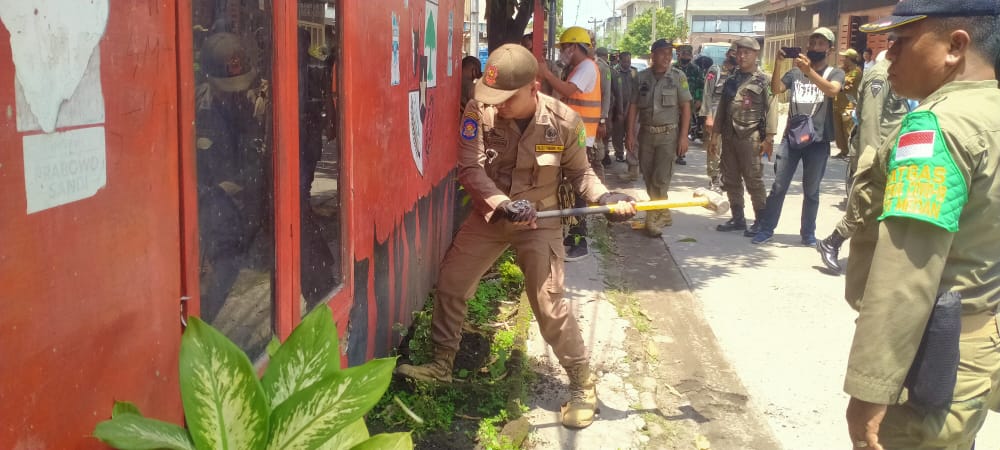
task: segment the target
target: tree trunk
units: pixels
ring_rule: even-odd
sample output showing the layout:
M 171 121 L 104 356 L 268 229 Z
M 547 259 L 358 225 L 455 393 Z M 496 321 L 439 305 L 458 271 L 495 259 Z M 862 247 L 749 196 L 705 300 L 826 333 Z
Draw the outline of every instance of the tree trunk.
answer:
M 520 43 L 528 22 L 531 18 L 536 0 L 488 0 L 486 15 L 488 46 L 489 53 L 504 44 L 511 43 Z

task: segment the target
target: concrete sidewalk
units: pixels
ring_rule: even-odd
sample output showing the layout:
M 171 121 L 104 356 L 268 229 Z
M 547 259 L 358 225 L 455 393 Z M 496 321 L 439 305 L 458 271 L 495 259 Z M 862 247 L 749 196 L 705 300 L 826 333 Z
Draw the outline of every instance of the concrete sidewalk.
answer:
M 848 397 L 841 389 L 856 316 L 843 299 L 844 278 L 826 273 L 814 248 L 801 246 L 798 232 L 802 195 L 799 173 L 787 195 L 781 220 L 773 242 L 755 247 L 740 233 L 718 233 L 714 228 L 730 216 L 716 216 L 700 207 L 673 211 L 673 227 L 666 228 L 662 240 L 668 248 L 659 267 L 638 267 L 653 279 L 675 260 L 685 279 L 659 289 L 695 296 L 694 308 L 707 322 L 706 336 L 714 333 L 725 358 L 745 388 L 751 406 L 743 414 L 763 414 L 771 432 L 783 448 L 824 450 L 847 447 L 844 411 Z M 657 373 L 641 373 L 642 364 L 629 364 L 628 359 L 644 349 L 627 348 L 626 330 L 635 329 L 635 324 L 622 317 L 607 300 L 605 277 L 596 257 L 566 264 L 566 296 L 575 305 L 594 366 L 600 373 L 601 416 L 588 430 L 568 431 L 559 424 L 559 403 L 566 399 L 565 375 L 532 325 L 528 358 L 539 377 L 527 417 L 533 428 L 531 447 L 549 449 L 645 448 L 698 448 L 691 440 L 681 443 L 649 442 L 650 427 L 640 415 L 654 405 L 648 394 L 656 391 Z M 826 236 L 843 214 L 845 162 L 830 159 L 823 184 L 816 236 Z M 697 187 L 706 187 L 705 154 L 700 144 L 692 144 L 687 166 L 676 166 L 671 199 L 686 199 Z M 977 449 L 1000 449 L 1000 415 L 992 412 L 980 435 Z M 765 183 L 769 191 L 773 176 L 773 164 L 765 167 Z M 624 164 L 614 163 L 609 177 L 624 171 Z M 694 431 L 710 432 L 709 426 L 699 422 Z M 662 334 L 669 337 L 674 330 L 666 330 Z
M 701 301 L 704 315 L 751 396 L 762 409 L 779 441 L 788 449 L 820 449 L 843 448 L 847 440 L 844 411 L 848 397 L 842 391 L 846 361 L 853 335 L 856 314 L 843 299 L 845 277 L 830 275 L 823 266 L 815 249 L 801 245 L 799 232 L 802 198 L 800 169 L 788 193 L 774 240 L 764 245 L 754 245 L 740 233 L 720 233 L 713 228 L 730 217 L 716 217 L 704 209 L 688 209 L 674 212 L 674 226 L 667 229 L 664 238 L 696 297 Z M 822 238 L 829 234 L 843 214 L 846 163 L 831 158 L 821 188 L 821 204 L 817 220 L 816 236 Z M 693 145 L 688 157 L 689 165 L 676 168 L 672 190 L 676 199 L 688 197 L 697 187 L 706 187 L 705 154 L 700 145 Z M 978 449 L 1000 449 L 1000 414 L 992 413 L 980 435 Z M 765 184 L 769 191 L 774 176 L 773 163 L 765 165 Z M 846 244 L 840 258 L 848 256 Z M 747 195 L 748 215 L 752 213 Z

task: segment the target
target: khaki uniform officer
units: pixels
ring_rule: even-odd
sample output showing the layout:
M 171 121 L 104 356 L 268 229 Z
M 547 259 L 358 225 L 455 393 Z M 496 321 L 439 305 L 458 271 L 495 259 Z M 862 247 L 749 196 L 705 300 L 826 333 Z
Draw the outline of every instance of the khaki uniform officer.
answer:
M 876 151 L 888 135 L 894 132 L 909 110 L 907 100 L 893 93 L 888 78 L 889 61 L 882 59 L 863 73 L 856 112 L 859 119 L 856 131 L 851 135 L 849 172 L 852 178 L 858 173 L 867 172 L 870 168 Z M 845 210 L 845 214 L 832 233 L 827 237 L 816 244 L 823 263 L 832 271 L 840 275 L 839 250 L 843 243 L 853 235 L 866 211 L 871 206 L 870 199 L 859 197 L 852 187 Z
M 718 231 L 741 231 L 752 237 L 759 229 L 747 230 L 744 212 L 744 181 L 751 197 L 751 201 L 757 220 L 763 213 L 767 196 L 762 176 L 763 172 L 762 155 L 770 156 L 773 151 L 773 138 L 776 133 L 776 120 L 768 117 L 770 102 L 769 77 L 757 68 L 757 60 L 760 49 L 758 42 L 754 38 L 744 37 L 736 39 L 738 68 L 725 83 L 716 118 L 716 125 L 726 150 L 721 159 L 723 189 L 727 194 L 731 205 L 732 219 L 716 227 Z
M 437 283 L 430 338 L 434 345 L 434 361 L 421 366 L 401 365 L 396 369 L 399 374 L 418 380 L 451 381 L 453 364 L 467 310 L 467 300 L 473 296 L 479 280 L 506 248 L 513 246 L 517 254 L 517 262 L 525 276 L 525 290 L 543 336 L 569 374 L 571 399 L 563 408 L 563 424 L 569 427 L 586 427 L 593 421 L 596 405 L 596 381 L 589 368 L 587 352 L 570 305 L 563 297 L 564 252 L 560 218 L 536 219 L 536 210 L 557 209 L 557 187 L 564 176 L 568 179 L 578 195 L 592 202 L 618 205 L 620 213 L 610 218 L 614 220 L 624 220 L 635 215 L 634 200 L 623 194 L 610 193 L 594 174 L 587 159 L 583 124 L 578 114 L 554 99 L 539 93 L 535 80 L 538 65 L 533 55 L 521 45 L 509 44 L 500 47 L 489 56 L 483 78 L 476 86 L 474 100 L 467 105 L 462 122 L 458 171 L 459 181 L 472 198 L 474 213 L 463 223 L 442 263 Z
M 706 171 L 710 181 L 709 189 L 720 191 L 722 187 L 720 176 L 721 150 L 718 134 L 714 128 L 716 115 L 726 81 L 736 69 L 737 64 L 736 55 L 737 47 L 735 42 L 726 53 L 726 59 L 722 66 L 716 65 L 711 66 L 706 74 L 703 95 L 703 101 L 698 115 L 705 118 L 705 137 L 707 157 Z
M 1000 42 L 994 38 L 1000 6 L 996 0 L 904 0 L 882 22 L 862 26 L 862 32 L 881 32 L 892 28 L 897 39 L 887 52 L 891 88 L 902 97 L 921 100 L 876 152 L 870 171 L 858 174 L 857 182 L 873 205 L 852 239 L 845 294 L 850 305 L 859 311 L 843 389 L 852 397 L 847 408 L 848 435 L 857 448 L 970 450 L 989 410 L 1000 410 L 1000 333 L 996 316 L 1000 302 L 1000 240 L 996 235 L 1000 210 L 1000 116 L 983 112 L 1000 111 L 1000 95 L 994 65 Z
M 686 75 L 679 69 L 671 68 L 672 46 L 668 40 L 660 39 L 652 44 L 652 67 L 639 73 L 632 93 L 627 122 L 629 127 L 627 148 L 631 151 L 636 148 L 636 134 L 634 128 L 638 117 L 638 143 L 639 165 L 650 200 L 666 200 L 674 168 L 674 159 L 686 155 L 688 148 L 688 133 L 691 117 L 691 96 Z M 672 224 L 669 210 L 647 212 L 645 225 L 648 234 L 655 237 L 661 235 L 661 228 Z

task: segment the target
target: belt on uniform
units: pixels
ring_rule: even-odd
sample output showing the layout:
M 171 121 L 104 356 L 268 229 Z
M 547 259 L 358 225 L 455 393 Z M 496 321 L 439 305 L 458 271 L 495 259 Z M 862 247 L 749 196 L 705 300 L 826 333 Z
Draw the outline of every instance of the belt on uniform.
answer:
M 641 125 L 641 129 L 649 133 L 654 134 L 660 134 L 667 133 L 676 129 L 677 129 L 677 125 L 673 124 L 666 125 L 662 125 L 658 126 L 650 125 Z
M 985 314 L 963 315 L 961 318 L 961 335 L 964 337 L 982 337 L 989 336 L 1000 333 L 1000 324 L 998 324 L 997 316 L 992 314 Z

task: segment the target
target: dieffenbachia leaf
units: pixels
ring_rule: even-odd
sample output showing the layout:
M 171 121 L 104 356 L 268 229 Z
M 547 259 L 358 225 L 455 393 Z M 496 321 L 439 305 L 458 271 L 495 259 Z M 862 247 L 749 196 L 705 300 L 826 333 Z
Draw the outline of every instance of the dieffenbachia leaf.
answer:
M 323 444 L 317 447 L 317 450 L 336 450 L 349 449 L 358 444 L 367 440 L 370 436 L 366 425 L 363 418 L 361 418 L 345 427 L 338 432 L 329 440 Z
M 399 433 L 385 433 L 376 435 L 361 443 L 350 448 L 352 450 L 412 450 L 413 446 L 411 435 L 409 432 L 403 432 Z
M 271 419 L 271 438 L 268 448 L 278 450 L 313 449 L 325 443 L 345 427 L 359 419 L 376 404 L 388 387 L 395 364 L 395 358 L 383 358 L 369 361 L 363 365 L 336 372 L 302 391 L 295 393 L 273 411 Z
M 197 318 L 191 318 L 182 338 L 179 361 L 181 395 L 189 431 L 198 449 L 229 450 L 248 450 L 263 449 L 267 442 L 269 410 L 267 398 L 248 358 L 240 349 L 223 335 Z
M 95 427 L 94 436 L 106 444 L 117 449 L 134 450 L 152 450 L 157 449 L 180 450 L 195 450 L 194 444 L 187 430 L 177 425 L 128 413 L 116 414 L 112 419 L 101 422 Z
M 271 359 L 262 380 L 265 392 L 270 401 L 271 409 L 275 409 L 293 394 L 309 387 L 340 369 L 339 345 L 336 327 L 332 319 L 332 312 L 327 305 L 320 305 L 303 318 L 302 322 L 296 327 L 289 337 L 278 349 Z
M 132 414 L 142 416 L 142 415 L 137 406 L 130 402 L 122 401 L 116 401 L 113 407 L 112 414 L 112 418 L 116 417 L 123 414 Z

